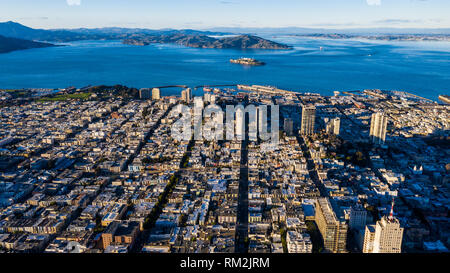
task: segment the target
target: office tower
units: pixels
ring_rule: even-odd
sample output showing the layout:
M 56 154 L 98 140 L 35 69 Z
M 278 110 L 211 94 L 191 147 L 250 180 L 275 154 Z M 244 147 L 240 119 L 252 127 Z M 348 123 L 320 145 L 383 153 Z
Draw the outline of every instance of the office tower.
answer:
M 365 253 L 373 253 L 373 249 L 375 237 L 375 225 L 367 225 L 365 228 L 363 244 L 362 248 L 362 252 Z
M 349 228 L 357 230 L 364 229 L 366 225 L 366 222 L 367 212 L 364 207 L 360 204 L 356 204 L 350 208 L 349 224 Z
M 315 211 L 316 209 L 315 217 L 315 221 L 318 227 L 323 239 L 324 243 L 324 249 L 329 252 L 337 253 L 341 253 L 346 252 L 347 229 L 348 229 L 346 222 L 342 219 L 338 218 L 331 205 L 328 199 L 321 197 L 316 200 Z
M 284 129 L 285 133 L 289 136 L 292 136 L 294 131 L 293 126 L 293 120 L 290 118 L 286 118 L 284 121 Z
M 340 131 L 340 118 L 336 118 L 332 119 L 325 118 L 324 120 L 326 127 L 326 133 L 329 134 L 339 135 Z
M 375 225 L 370 227 L 368 225 L 366 228 L 366 232 L 364 238 L 364 244 L 363 253 L 401 253 L 401 248 L 404 228 L 400 227 L 400 223 L 398 219 L 393 216 L 394 199 L 393 200 L 389 216 L 383 216 Z
M 151 89 L 147 88 L 143 88 L 139 90 L 139 93 L 140 99 L 150 99 L 152 97 L 152 93 Z
M 161 93 L 159 88 L 153 88 L 152 91 L 152 100 L 159 100 L 161 97 Z
M 388 119 L 383 113 L 377 112 L 379 113 L 373 113 L 371 118 L 370 135 L 372 142 L 376 144 L 384 144 L 386 136 L 387 125 Z
M 316 109 L 314 105 L 305 106 L 305 104 L 302 109 L 301 128 L 301 134 L 307 136 L 314 134 L 315 116 Z
M 374 253 L 401 253 L 401 249 L 403 234 L 404 229 L 400 227 L 400 223 L 398 219 L 393 216 L 394 199 L 393 199 L 391 210 L 389 216 L 385 216 L 381 218 L 381 220 L 377 221 L 375 228 L 374 248 L 373 249 Z
M 339 135 L 340 133 L 340 125 L 341 121 L 340 118 L 337 117 L 332 120 L 333 126 L 333 134 L 335 135 Z

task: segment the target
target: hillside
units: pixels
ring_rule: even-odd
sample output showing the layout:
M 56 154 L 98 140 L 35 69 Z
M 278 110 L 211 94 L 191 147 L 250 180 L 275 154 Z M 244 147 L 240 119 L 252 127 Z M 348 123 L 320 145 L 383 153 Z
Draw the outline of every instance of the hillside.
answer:
M 0 53 L 5 53 L 13 51 L 20 50 L 35 48 L 39 48 L 50 47 L 54 46 L 53 44 L 38 42 L 31 41 L 22 39 L 12 38 L 1 36 L 0 37 Z
M 219 39 L 204 35 L 191 35 L 178 33 L 173 35 L 137 35 L 124 40 L 124 44 L 141 45 L 148 45 L 154 43 L 168 43 L 177 44 L 190 47 L 199 48 L 248 49 L 289 49 L 292 47 L 278 43 L 255 36 L 247 35 L 243 35 L 223 38 Z
M 121 40 L 133 37 L 137 35 L 147 35 L 168 36 L 180 34 L 191 35 L 219 35 L 224 33 L 217 32 L 201 31 L 188 29 L 180 30 L 167 29 L 163 30 L 140 29 L 118 28 L 97 28 L 89 29 L 83 28 L 66 30 L 68 29 L 58 29 L 54 30 L 36 29 L 31 28 L 18 23 L 9 21 L 7 22 L 0 23 L 0 35 L 8 37 L 18 38 L 22 39 L 55 42 L 66 42 L 84 40 Z

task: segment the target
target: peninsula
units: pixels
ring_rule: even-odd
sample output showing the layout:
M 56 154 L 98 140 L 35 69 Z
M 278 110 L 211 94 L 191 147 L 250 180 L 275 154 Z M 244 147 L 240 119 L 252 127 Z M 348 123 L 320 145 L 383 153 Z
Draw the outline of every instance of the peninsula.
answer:
M 48 43 L 37 42 L 28 40 L 13 38 L 2 36 L 0 34 L 0 53 L 5 53 L 20 50 L 35 48 L 39 48 L 50 47 L 55 46 L 55 45 Z

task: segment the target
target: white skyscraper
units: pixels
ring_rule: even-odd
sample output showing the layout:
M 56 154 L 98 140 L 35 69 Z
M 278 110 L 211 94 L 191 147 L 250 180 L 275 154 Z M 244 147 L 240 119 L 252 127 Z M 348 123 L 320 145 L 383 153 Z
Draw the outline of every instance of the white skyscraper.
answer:
M 365 228 L 363 245 L 362 250 L 363 253 L 373 253 L 374 240 L 375 236 L 375 225 L 367 225 Z
M 335 135 L 339 135 L 340 133 L 340 125 L 341 121 L 340 118 L 335 118 L 332 120 L 333 124 L 333 132 Z
M 364 242 L 363 253 L 401 253 L 401 248 L 404 228 L 400 227 L 400 223 L 398 219 L 393 216 L 394 201 L 393 201 L 390 214 L 389 216 L 384 216 L 378 221 L 374 227 L 366 226 L 366 232 L 364 238 Z
M 331 119 L 331 120 L 327 118 L 324 119 L 326 127 L 326 133 L 329 134 L 339 135 L 340 133 L 340 118 L 336 117 L 338 118 Z
M 371 119 L 370 136 L 373 143 L 378 144 L 384 144 L 386 136 L 388 118 L 382 113 L 378 112 L 379 113 L 373 113 Z

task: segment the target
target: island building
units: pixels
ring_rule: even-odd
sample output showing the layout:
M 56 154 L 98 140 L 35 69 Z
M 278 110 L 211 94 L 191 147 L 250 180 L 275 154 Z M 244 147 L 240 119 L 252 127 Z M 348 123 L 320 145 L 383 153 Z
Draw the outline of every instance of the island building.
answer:
M 236 64 L 246 65 L 251 66 L 260 66 L 265 65 L 265 63 L 252 58 L 241 58 L 237 59 L 230 59 L 230 62 Z

